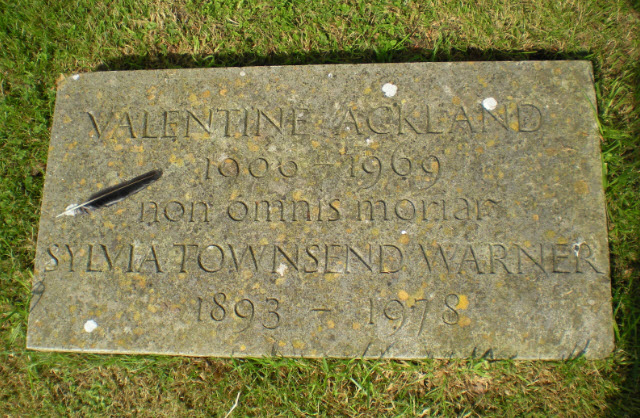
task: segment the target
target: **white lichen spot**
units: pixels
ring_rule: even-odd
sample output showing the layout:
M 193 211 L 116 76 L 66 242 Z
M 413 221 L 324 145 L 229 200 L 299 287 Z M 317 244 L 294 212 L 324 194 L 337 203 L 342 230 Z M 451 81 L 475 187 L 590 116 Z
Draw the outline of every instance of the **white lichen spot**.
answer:
M 90 333 L 94 331 L 98 326 L 98 324 L 93 320 L 89 320 L 84 324 L 84 328 L 85 332 Z
M 281 276 L 285 276 L 284 275 L 287 269 L 287 267 L 286 265 L 281 263 L 277 269 L 276 268 L 276 272 Z
M 335 76 L 331 73 L 330 73 L 326 76 L 331 79 L 332 78 Z
M 370 138 L 366 138 L 365 142 L 366 142 L 367 145 L 371 145 L 373 142 L 374 141 Z
M 71 77 L 73 80 L 78 80 L 80 76 L 79 74 L 76 74 Z
M 402 230 L 401 233 L 401 234 L 406 235 L 407 233 L 407 231 L 406 230 Z
M 246 76 L 246 72 L 244 71 L 240 71 L 240 76 L 242 77 Z
M 397 86 L 391 83 L 387 83 L 382 86 L 382 91 L 386 97 L 392 97 L 396 95 L 398 90 Z
M 497 106 L 498 103 L 497 102 L 493 97 L 488 97 L 490 98 L 487 98 L 482 101 L 482 105 L 485 109 L 490 111 L 494 110 Z
M 577 242 L 573 243 L 572 248 L 576 257 L 579 257 L 579 255 L 581 248 L 582 245 L 585 244 L 584 240 L 580 237 L 575 241 Z

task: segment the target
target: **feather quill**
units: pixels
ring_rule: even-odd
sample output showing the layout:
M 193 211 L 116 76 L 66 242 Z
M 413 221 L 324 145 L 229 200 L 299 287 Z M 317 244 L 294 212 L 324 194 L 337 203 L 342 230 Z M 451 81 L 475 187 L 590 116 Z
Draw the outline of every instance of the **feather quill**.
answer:
M 162 170 L 153 170 L 124 182 L 104 189 L 90 196 L 84 203 L 71 205 L 66 208 L 65 211 L 57 216 L 58 217 L 65 215 L 75 216 L 76 214 L 87 213 L 90 211 L 110 206 L 142 190 L 152 183 L 159 179 L 162 175 Z

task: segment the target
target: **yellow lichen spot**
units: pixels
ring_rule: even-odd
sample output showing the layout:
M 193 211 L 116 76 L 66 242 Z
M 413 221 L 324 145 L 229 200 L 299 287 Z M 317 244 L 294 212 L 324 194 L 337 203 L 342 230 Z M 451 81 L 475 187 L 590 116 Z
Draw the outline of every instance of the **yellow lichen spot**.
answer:
M 302 349 L 304 348 L 306 344 L 303 342 L 298 340 L 294 340 L 292 344 L 294 348 L 298 349 Z
M 456 187 L 456 192 L 461 194 L 462 192 L 463 194 L 463 189 L 460 187 Z
M 133 318 L 135 321 L 139 321 L 141 319 L 141 315 L 140 312 L 136 311 L 135 313 L 134 311 Z
M 532 218 L 534 221 L 538 221 L 539 219 L 539 215 L 535 214 L 533 216 L 532 214 Z
M 519 124 L 517 120 L 511 121 L 509 125 L 512 130 L 517 132 L 518 130 L 519 132 Z
M 248 146 L 249 150 L 253 152 L 258 152 L 260 148 L 258 144 L 254 143 L 250 143 Z
M 484 78 L 480 76 L 477 76 L 477 79 L 480 84 L 484 87 L 487 87 L 488 85 L 488 84 Z
M 287 346 L 286 345 L 286 342 L 281 340 L 278 342 L 278 346 L 283 347 Z
M 65 114 L 63 118 L 63 122 L 64 124 L 68 124 L 68 123 L 72 122 L 72 120 L 69 116 Z
M 332 320 L 328 320 L 327 323 L 327 327 L 330 329 L 334 329 L 335 327 L 335 322 Z
M 562 72 L 560 67 L 556 67 L 558 68 L 554 68 L 552 71 L 554 75 L 560 75 L 561 73 Z
M 367 95 L 371 93 L 372 91 L 372 89 L 368 87 L 363 91 L 363 94 Z
M 69 313 L 73 313 L 77 310 L 77 306 L 75 305 L 70 305 L 69 308 Z
M 340 276 L 336 273 L 325 273 L 324 275 L 324 279 L 331 282 L 332 281 L 333 281 Z
M 398 293 L 398 299 L 400 299 L 402 301 L 407 301 L 409 298 L 409 294 L 404 290 L 400 290 Z
M 266 237 L 262 237 L 264 238 L 261 238 L 260 243 L 262 245 L 268 245 L 269 243 L 268 239 Z
M 195 94 L 191 93 L 188 98 L 191 104 L 197 104 L 199 102 L 198 98 Z
M 484 149 L 481 147 L 477 147 L 475 150 L 477 154 L 482 154 L 484 153 Z
M 458 295 L 459 301 L 458 299 L 458 304 L 456 305 L 456 309 L 460 309 L 463 310 L 467 309 L 469 305 L 469 301 L 466 295 Z
M 584 181 L 580 180 L 581 181 L 576 181 L 574 184 L 574 189 L 575 193 L 581 195 L 588 194 L 589 192 L 589 188 L 588 184 Z
M 103 183 L 100 183 L 100 182 L 96 184 L 96 186 L 98 189 L 102 189 L 104 187 Z
M 352 329 L 355 330 L 359 330 L 361 328 L 361 324 L 356 322 L 352 324 Z
M 458 325 L 461 327 L 469 326 L 471 324 L 471 320 L 469 317 L 462 315 L 464 316 L 461 316 L 458 322 Z
M 246 350 L 246 346 L 244 344 L 240 346 L 240 351 L 244 351 Z
M 115 226 L 112 222 L 108 221 L 105 221 L 103 225 L 105 228 L 110 229 L 114 229 L 115 227 Z
M 207 90 L 205 91 L 200 95 L 204 98 L 206 98 L 210 97 L 211 94 L 210 90 Z
M 563 237 L 559 237 L 557 240 L 557 243 L 563 245 L 568 244 L 568 242 L 567 238 Z
M 82 178 L 79 182 L 80 185 L 85 185 L 86 183 L 86 179 L 84 178 Z
M 452 103 L 456 105 L 460 105 L 461 104 L 461 100 L 458 96 L 454 96 L 452 100 Z
M 232 200 L 236 199 L 239 195 L 239 191 L 237 190 L 233 190 L 231 193 L 230 198 L 228 199 Z
M 298 190 L 293 193 L 293 198 L 297 200 L 300 200 L 302 197 L 302 192 Z
M 555 231 L 551 230 L 547 230 L 545 233 L 545 235 L 548 239 L 552 239 L 555 238 L 556 234 Z
M 222 96 L 226 96 L 226 95 L 228 91 L 227 89 L 221 89 L 219 92 L 220 95 Z
M 486 147 L 493 147 L 495 144 L 495 140 L 489 140 L 486 145 L 488 146 Z
M 446 155 L 450 155 L 452 151 L 451 148 L 445 148 L 445 150 L 444 150 Z
M 283 284 L 287 280 L 283 277 L 276 279 L 275 284 L 279 286 Z
M 531 243 L 530 241 L 526 240 L 527 241 L 523 241 L 525 242 L 523 243 L 525 247 L 530 248 L 532 244 Z
M 181 158 L 176 157 L 173 153 L 169 158 L 169 162 L 178 166 L 183 166 L 184 164 L 184 160 Z
M 312 139 L 311 144 L 314 148 L 318 148 L 320 145 L 321 144 L 317 141 L 313 140 Z
M 410 238 L 409 238 L 408 234 L 403 234 L 398 238 L 398 242 L 405 245 L 409 243 L 410 242 Z
M 158 307 L 152 304 L 149 304 L 147 307 L 148 310 L 152 313 L 156 313 L 158 311 Z
M 347 151 L 346 149 L 347 148 L 343 146 L 339 151 L 340 155 L 345 155 Z

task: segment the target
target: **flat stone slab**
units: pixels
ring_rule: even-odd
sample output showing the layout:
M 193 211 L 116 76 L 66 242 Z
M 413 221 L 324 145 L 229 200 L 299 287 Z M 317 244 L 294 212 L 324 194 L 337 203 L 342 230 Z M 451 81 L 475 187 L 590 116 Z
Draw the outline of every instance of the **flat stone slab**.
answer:
M 41 214 L 27 345 L 30 349 L 107 353 L 154 353 L 197 356 L 270 356 L 403 358 L 487 356 L 492 358 L 553 359 L 607 356 L 614 347 L 606 218 L 592 70 L 589 61 L 555 62 L 484 62 L 301 66 L 90 73 L 67 77 L 58 90 Z M 139 192 L 109 206 L 71 216 L 57 216 L 96 193 L 154 170 L 162 170 L 162 176 Z

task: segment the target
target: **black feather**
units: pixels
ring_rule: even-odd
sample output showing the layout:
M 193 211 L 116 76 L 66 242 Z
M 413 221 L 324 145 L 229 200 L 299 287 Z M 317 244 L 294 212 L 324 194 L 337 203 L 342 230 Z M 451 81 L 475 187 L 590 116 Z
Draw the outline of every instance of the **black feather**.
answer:
M 62 213 L 58 217 L 66 214 L 73 215 L 80 213 L 86 213 L 90 211 L 104 207 L 110 206 L 142 190 L 162 176 L 162 170 L 153 170 L 124 182 L 104 189 L 90 196 L 84 203 L 77 205 L 73 205 L 69 207 Z

